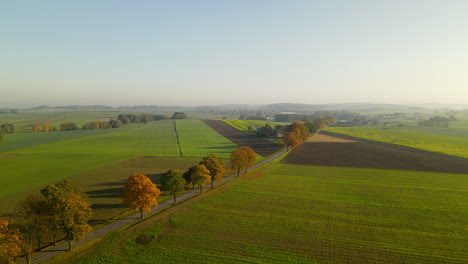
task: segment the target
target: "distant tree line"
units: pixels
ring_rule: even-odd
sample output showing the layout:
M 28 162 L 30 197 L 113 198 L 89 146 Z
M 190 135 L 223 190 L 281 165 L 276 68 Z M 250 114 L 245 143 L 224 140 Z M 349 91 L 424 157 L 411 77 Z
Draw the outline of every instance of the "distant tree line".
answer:
M 43 124 L 42 126 L 40 125 L 33 125 L 32 130 L 34 132 L 43 132 L 56 131 L 57 129 L 57 127 L 47 124 Z
M 187 115 L 183 112 L 175 112 L 172 117 L 171 119 L 187 119 Z
M 0 126 L 0 133 L 14 133 L 15 131 L 14 124 L 10 123 L 6 123 L 1 125 Z
M 19 113 L 19 111 L 15 109 L 0 109 L 0 114 L 15 114 Z
M 144 113 L 142 114 L 119 114 L 117 119 L 112 119 L 109 121 L 93 121 L 86 124 L 82 125 L 82 130 L 96 129 L 100 129 L 119 128 L 123 127 L 123 125 L 131 123 L 146 123 L 150 121 L 158 120 L 167 119 L 167 117 L 163 115 L 155 114 L 150 114 Z M 43 132 L 56 131 L 57 128 L 48 124 L 41 125 L 33 125 L 32 130 L 34 132 Z M 78 130 L 79 126 L 74 122 L 66 122 L 60 124 L 60 130 L 63 131 Z
M 86 130 L 89 129 L 102 129 L 115 128 L 119 128 L 123 127 L 123 124 L 121 120 L 119 120 L 111 119 L 111 120 L 107 122 L 105 121 L 97 121 L 91 122 L 82 126 L 82 129 Z
M 317 120 L 321 119 L 326 120 L 333 121 L 333 117 L 335 120 L 333 123 L 337 120 L 346 120 L 351 122 L 360 123 L 366 120 L 365 116 L 361 115 L 362 114 L 346 111 L 319 111 L 312 114 L 279 114 L 275 115 L 275 122 L 292 122 L 298 120 L 304 120 L 308 119 L 313 120 Z
M 117 118 L 119 120 L 125 125 L 125 124 L 136 123 L 146 123 L 150 121 L 153 121 L 166 119 L 168 118 L 164 115 L 156 114 L 151 114 L 144 113 L 140 114 L 119 114 Z
M 417 124 L 420 126 L 427 127 L 449 127 L 449 122 L 452 121 L 456 121 L 457 119 L 452 115 L 448 116 L 450 117 L 437 116 L 433 116 L 426 120 L 421 121 Z

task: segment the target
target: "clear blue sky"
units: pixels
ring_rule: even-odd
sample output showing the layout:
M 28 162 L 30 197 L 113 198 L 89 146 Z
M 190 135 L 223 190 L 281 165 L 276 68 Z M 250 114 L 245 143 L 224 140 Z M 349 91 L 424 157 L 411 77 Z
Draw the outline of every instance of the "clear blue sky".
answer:
M 468 1 L 443 0 L 437 1 L 426 0 L 312 1 L 239 0 L 135 1 L 16 1 L 1 1 L 0 10 L 0 107 L 84 104 L 129 105 L 153 104 L 158 105 L 208 105 L 238 103 L 259 104 L 286 102 L 315 104 L 353 102 L 398 103 L 468 103 Z

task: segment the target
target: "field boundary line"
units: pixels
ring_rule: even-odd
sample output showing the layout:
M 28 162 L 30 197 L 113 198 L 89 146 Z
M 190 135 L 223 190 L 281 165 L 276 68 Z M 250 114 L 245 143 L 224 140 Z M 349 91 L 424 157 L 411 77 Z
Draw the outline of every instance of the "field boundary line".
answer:
M 174 119 L 174 130 L 176 135 L 177 143 L 179 149 L 180 157 L 183 157 L 183 154 L 180 142 L 179 135 L 177 129 L 176 123 L 176 119 Z

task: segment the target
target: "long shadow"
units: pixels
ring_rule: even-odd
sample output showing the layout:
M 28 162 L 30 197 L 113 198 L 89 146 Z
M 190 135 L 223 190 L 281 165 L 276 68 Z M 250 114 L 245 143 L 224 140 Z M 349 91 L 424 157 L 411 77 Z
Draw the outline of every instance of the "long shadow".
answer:
M 118 188 L 112 188 L 95 190 L 86 192 L 89 198 L 111 198 L 120 197 L 121 195 L 122 188 L 116 187 Z
M 120 181 L 107 182 L 91 185 L 92 186 L 114 186 L 119 185 L 123 186 L 127 180 L 125 179 L 124 179 Z

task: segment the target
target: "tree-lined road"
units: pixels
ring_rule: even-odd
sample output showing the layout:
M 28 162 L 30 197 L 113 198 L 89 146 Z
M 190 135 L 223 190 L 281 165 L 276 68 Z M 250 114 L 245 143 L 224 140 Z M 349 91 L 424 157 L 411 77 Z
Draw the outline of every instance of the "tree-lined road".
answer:
M 77 246 L 88 242 L 92 240 L 136 221 L 140 220 L 140 214 L 139 212 L 118 220 L 108 225 L 104 226 L 92 231 L 92 233 L 88 235 L 83 240 L 73 243 Z M 68 250 L 68 243 L 61 243 L 56 246 L 46 249 L 41 252 L 34 254 L 31 259 L 31 263 L 36 264 L 58 255 Z M 174 206 L 172 199 L 169 199 L 153 207 L 146 215 L 150 215 L 168 208 Z M 249 168 L 248 171 L 255 169 L 278 158 L 287 151 L 283 148 L 282 150 L 263 161 Z M 182 203 L 187 200 L 201 193 L 198 188 L 187 192 L 176 198 L 180 201 L 178 204 Z M 215 187 L 224 183 L 238 176 L 236 174 L 232 174 L 225 177 L 223 181 L 213 183 Z M 209 186 L 205 186 L 202 190 L 208 190 L 212 188 Z M 25 260 L 17 263 L 26 264 Z

